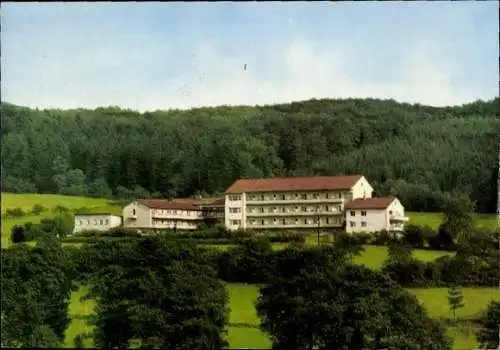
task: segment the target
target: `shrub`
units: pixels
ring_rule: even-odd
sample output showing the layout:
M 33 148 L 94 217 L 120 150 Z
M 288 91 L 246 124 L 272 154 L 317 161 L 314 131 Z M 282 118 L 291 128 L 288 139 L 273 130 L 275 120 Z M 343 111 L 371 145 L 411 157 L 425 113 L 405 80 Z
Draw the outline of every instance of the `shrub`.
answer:
M 26 216 L 26 213 L 20 208 L 14 208 L 12 209 L 7 209 L 6 212 L 6 216 L 13 217 L 21 217 Z
M 438 250 L 452 250 L 456 249 L 451 233 L 450 233 L 442 223 L 439 228 L 438 233 L 431 238 L 428 239 L 428 243 L 431 249 Z
M 38 215 L 48 210 L 47 209 L 47 208 L 39 204 L 35 204 L 32 208 L 31 212 L 35 215 Z
M 17 226 L 13 226 L 11 232 L 11 240 L 13 244 L 18 243 L 26 241 L 25 232 L 24 233 L 24 228 L 23 226 L 19 226 L 15 225 Z
M 425 241 L 425 233 L 423 228 L 419 226 L 418 226 L 410 224 L 405 227 L 403 241 L 406 244 L 416 248 L 423 248 Z
M 398 240 L 395 235 L 396 234 L 391 233 L 386 230 L 384 230 L 377 232 L 373 233 L 373 235 L 372 244 L 377 245 L 388 245 L 395 242 L 398 242 Z

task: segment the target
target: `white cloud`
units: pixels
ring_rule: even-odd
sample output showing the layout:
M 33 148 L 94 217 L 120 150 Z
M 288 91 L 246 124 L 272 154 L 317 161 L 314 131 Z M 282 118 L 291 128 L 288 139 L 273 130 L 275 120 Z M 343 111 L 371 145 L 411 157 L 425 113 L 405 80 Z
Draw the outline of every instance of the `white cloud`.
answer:
M 384 81 L 365 79 L 351 79 L 345 67 L 355 68 L 366 64 L 371 58 L 350 55 L 348 50 L 340 45 L 314 45 L 303 38 L 289 43 L 285 50 L 255 54 L 263 60 L 247 60 L 243 57 L 224 55 L 216 44 L 208 42 L 200 46 L 189 59 L 185 59 L 175 77 L 151 79 L 142 76 L 140 66 L 127 64 L 141 59 L 141 51 L 132 51 L 129 57 L 104 51 L 86 56 L 77 56 L 70 62 L 54 59 L 41 58 L 25 72 L 22 78 L 16 76 L 15 72 L 7 71 L 7 86 L 2 89 L 2 99 L 22 105 L 65 108 L 116 105 L 143 111 L 160 109 L 218 105 L 267 104 L 317 98 L 338 98 L 357 97 L 392 98 L 401 101 L 435 105 L 461 104 L 483 96 L 479 96 L 466 86 L 455 86 L 452 79 L 455 67 L 446 57 L 440 57 L 431 45 L 417 43 L 411 51 L 405 54 L 396 78 L 388 78 Z M 161 49 L 162 57 L 151 60 L 152 64 L 172 64 L 175 53 L 174 48 L 163 45 Z M 262 76 L 260 64 L 273 64 L 273 76 Z M 377 62 L 373 67 L 382 67 L 385 62 Z M 266 61 L 265 56 L 274 58 Z

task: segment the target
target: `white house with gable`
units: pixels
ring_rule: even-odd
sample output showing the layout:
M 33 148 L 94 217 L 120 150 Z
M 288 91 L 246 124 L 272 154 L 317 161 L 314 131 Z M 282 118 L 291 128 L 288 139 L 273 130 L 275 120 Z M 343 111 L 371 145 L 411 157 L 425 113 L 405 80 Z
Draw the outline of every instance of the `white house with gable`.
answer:
M 73 233 L 78 233 L 78 232 L 94 230 L 95 231 L 106 231 L 113 228 L 121 226 L 122 222 L 122 217 L 120 216 L 108 213 L 84 213 L 80 214 L 75 214 L 75 221 Z
M 390 197 L 380 197 L 378 198 L 357 198 L 346 204 L 345 208 L 346 212 L 346 232 L 350 233 L 357 232 L 375 232 L 383 230 L 392 231 L 402 231 L 406 222 L 409 220 L 405 215 L 404 208 L 400 201 L 396 198 Z

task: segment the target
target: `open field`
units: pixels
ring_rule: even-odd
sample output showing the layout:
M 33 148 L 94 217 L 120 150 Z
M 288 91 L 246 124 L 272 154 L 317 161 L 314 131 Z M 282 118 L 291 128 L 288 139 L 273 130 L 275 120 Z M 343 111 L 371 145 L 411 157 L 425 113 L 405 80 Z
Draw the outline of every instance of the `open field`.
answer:
M 243 284 L 228 284 L 228 290 L 230 298 L 230 317 L 228 331 L 228 339 L 231 348 L 270 348 L 271 343 L 267 335 L 259 329 L 259 320 L 255 308 L 255 303 L 259 294 L 258 286 Z M 72 300 L 70 306 L 70 310 L 73 320 L 67 332 L 66 347 L 72 347 L 74 338 L 78 333 L 91 331 L 87 317 L 92 314 L 94 303 L 90 301 L 79 301 L 85 291 L 85 287 L 72 294 Z M 492 300 L 500 300 L 500 291 L 495 288 L 463 288 L 465 307 L 457 312 L 457 316 L 461 319 L 469 319 L 476 316 L 485 309 L 486 305 Z M 446 288 L 429 288 L 427 289 L 409 289 L 422 303 L 432 317 L 437 318 L 451 318 L 446 298 L 447 292 Z M 454 350 L 460 350 L 472 349 L 477 345 L 474 335 L 474 329 L 468 326 L 448 327 L 448 334 L 454 338 Z M 89 347 L 93 344 L 88 339 L 84 344 Z
M 416 225 L 421 226 L 427 225 L 434 229 L 438 228 L 442 221 L 442 213 L 412 212 L 406 212 L 406 214 L 409 218 L 409 223 Z M 497 219 L 495 214 L 474 214 L 474 227 L 483 229 L 492 230 L 498 228 Z

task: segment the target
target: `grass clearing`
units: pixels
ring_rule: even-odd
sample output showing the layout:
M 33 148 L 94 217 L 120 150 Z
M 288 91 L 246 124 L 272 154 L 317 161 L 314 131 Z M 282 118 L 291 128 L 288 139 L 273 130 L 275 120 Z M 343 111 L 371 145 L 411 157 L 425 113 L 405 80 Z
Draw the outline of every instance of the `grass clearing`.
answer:
M 500 301 L 500 290 L 497 288 L 477 288 L 466 287 L 462 288 L 462 292 L 464 299 L 464 307 L 457 310 L 457 318 L 464 319 L 471 319 L 476 317 L 484 310 L 491 301 L 495 300 Z M 447 301 L 448 292 L 448 288 L 413 288 L 407 290 L 416 296 L 427 310 L 431 317 L 440 318 L 452 318 L 452 313 L 449 309 L 448 299 Z
M 409 218 L 409 223 L 414 225 L 423 226 L 427 225 L 434 229 L 437 229 L 441 223 L 443 219 L 443 213 L 413 212 L 406 212 L 406 214 Z M 474 227 L 480 229 L 494 230 L 498 228 L 495 214 L 474 214 Z

